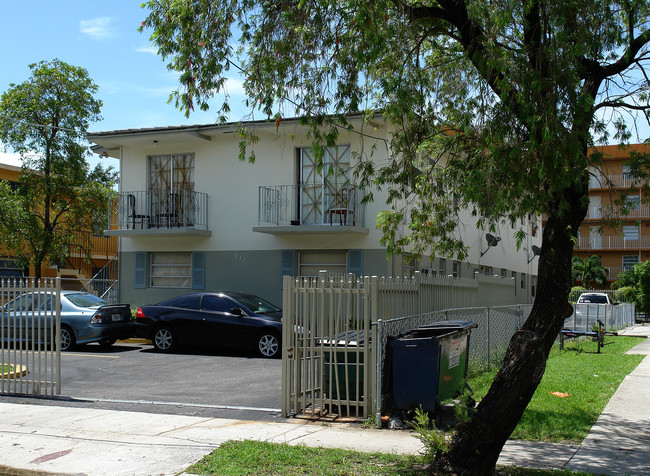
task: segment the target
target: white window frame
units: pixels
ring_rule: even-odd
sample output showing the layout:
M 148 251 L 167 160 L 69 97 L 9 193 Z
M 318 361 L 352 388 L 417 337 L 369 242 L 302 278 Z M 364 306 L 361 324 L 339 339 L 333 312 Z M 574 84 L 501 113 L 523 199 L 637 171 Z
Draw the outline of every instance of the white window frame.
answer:
M 638 240 L 639 238 L 639 226 L 637 225 L 625 225 L 622 227 L 623 233 L 623 239 L 626 240 Z
M 635 264 L 637 264 L 640 262 L 639 257 L 638 255 L 623 255 L 621 259 L 623 272 L 624 271 L 633 270 Z

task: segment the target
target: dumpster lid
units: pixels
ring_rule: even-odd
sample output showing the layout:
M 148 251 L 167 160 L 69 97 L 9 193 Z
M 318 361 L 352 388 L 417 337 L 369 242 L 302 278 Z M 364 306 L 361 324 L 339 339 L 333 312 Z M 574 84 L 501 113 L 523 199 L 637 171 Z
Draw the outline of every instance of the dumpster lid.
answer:
M 451 331 L 455 330 L 459 330 L 470 329 L 478 327 L 478 324 L 472 321 L 466 320 L 454 320 L 450 321 L 442 321 L 418 327 L 416 330 L 441 329 L 447 329 Z
M 402 336 L 403 338 L 410 339 L 423 338 L 440 337 L 456 333 L 469 333 L 472 328 L 478 327 L 478 325 L 472 321 L 467 321 L 458 320 L 454 321 L 442 321 L 423 326 L 413 329 Z
M 352 346 L 352 347 L 364 345 L 366 338 L 365 333 L 362 329 L 361 331 L 350 331 L 338 333 L 334 338 L 326 337 L 317 340 L 317 345 L 336 346 Z M 372 338 L 372 331 L 368 331 L 368 338 L 369 342 Z

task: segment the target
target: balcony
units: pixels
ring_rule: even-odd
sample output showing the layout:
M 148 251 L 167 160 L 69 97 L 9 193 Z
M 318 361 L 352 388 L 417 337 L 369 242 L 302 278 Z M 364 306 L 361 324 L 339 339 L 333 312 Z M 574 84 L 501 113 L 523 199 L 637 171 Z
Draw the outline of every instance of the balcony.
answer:
M 585 218 L 595 220 L 605 220 L 618 218 L 627 219 L 637 219 L 650 218 L 650 205 L 646 204 L 639 204 L 638 208 L 628 209 L 626 214 L 622 214 L 621 207 L 617 206 L 612 207 L 608 206 L 589 206 L 587 214 Z
M 620 188 L 630 188 L 634 186 L 637 187 L 644 185 L 646 183 L 641 179 L 635 177 L 630 174 L 621 174 L 617 175 L 613 174 L 603 175 L 591 176 L 589 187 L 591 189 L 607 189 L 611 187 Z
M 311 187 L 296 185 L 282 185 L 278 186 L 260 186 L 258 190 L 258 226 L 252 229 L 256 232 L 274 234 L 303 233 L 330 233 L 367 234 L 368 230 L 364 225 L 364 208 L 357 189 L 350 187 L 340 189 L 335 193 L 323 186 Z
M 111 236 L 208 236 L 212 234 L 208 229 L 208 197 L 206 193 L 190 191 L 181 191 L 174 193 L 165 191 L 149 190 L 151 191 L 121 192 L 109 205 L 110 226 L 108 230 L 103 234 Z
M 650 236 L 642 236 L 638 238 L 625 238 L 621 236 L 580 236 L 577 243 L 576 250 L 629 250 L 650 249 Z

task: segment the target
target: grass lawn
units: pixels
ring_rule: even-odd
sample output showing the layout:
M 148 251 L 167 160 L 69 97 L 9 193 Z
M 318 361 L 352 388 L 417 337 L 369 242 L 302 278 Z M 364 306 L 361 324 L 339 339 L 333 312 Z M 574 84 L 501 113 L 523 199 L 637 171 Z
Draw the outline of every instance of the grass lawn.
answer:
M 604 348 L 597 354 L 597 343 L 590 340 L 566 341 L 564 350 L 560 351 L 555 344 L 547 363 L 547 369 L 539 386 L 511 438 L 537 441 L 581 443 L 624 378 L 640 363 L 644 356 L 640 355 L 625 355 L 626 351 L 641 342 L 638 338 L 618 336 L 614 337 L 606 336 Z M 493 371 L 471 379 L 469 383 L 478 401 L 486 393 L 497 369 Z M 550 394 L 556 392 L 570 395 L 563 398 Z
M 316 474 L 321 475 L 422 475 L 429 473 L 422 465 L 422 459 L 416 456 L 394 455 L 379 453 L 364 453 L 335 449 L 329 449 L 250 441 L 230 441 L 223 444 L 216 450 L 191 467 L 185 472 L 203 475 L 275 475 L 279 476 Z M 556 476 L 569 475 L 574 476 L 588 474 L 554 470 L 536 470 L 501 466 L 497 472 L 498 476 L 526 476 L 543 475 Z
M 564 350 L 559 352 L 556 345 L 551 353 L 543 379 L 512 437 L 538 441 L 578 443 L 582 441 L 621 382 L 644 358 L 640 355 L 625 355 L 625 352 L 641 341 L 635 337 L 608 337 L 600 355 L 596 353 L 596 343 L 589 340 L 566 342 Z M 340 450 L 249 441 L 229 441 L 191 467 L 186 472 L 204 475 L 295 475 L 312 474 L 335 475 L 417 475 L 427 473 L 421 457 L 375 453 L 371 454 Z M 496 473 L 503 476 L 574 475 L 586 474 L 567 471 L 525 469 L 501 466 Z M 470 383 L 478 400 L 486 393 L 496 370 L 471 379 Z M 556 392 L 569 395 L 562 398 L 550 393 Z

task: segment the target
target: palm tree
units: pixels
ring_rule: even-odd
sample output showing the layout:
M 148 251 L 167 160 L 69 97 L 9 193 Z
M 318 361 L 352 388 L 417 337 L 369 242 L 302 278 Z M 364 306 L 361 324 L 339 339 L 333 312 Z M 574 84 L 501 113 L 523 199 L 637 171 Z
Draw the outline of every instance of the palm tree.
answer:
M 586 259 L 574 255 L 572 262 L 572 275 L 574 282 L 581 278 L 583 287 L 588 288 L 590 283 L 594 282 L 600 286 L 605 286 L 607 283 L 608 269 L 602 266 L 602 264 L 600 256 L 593 255 Z

